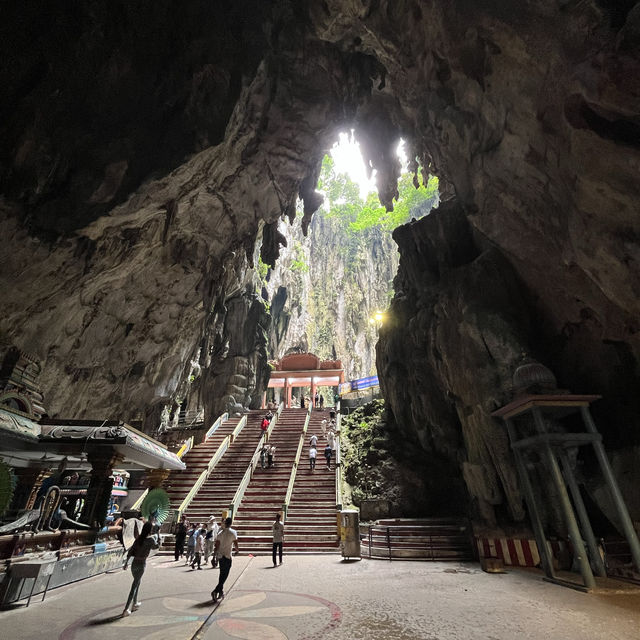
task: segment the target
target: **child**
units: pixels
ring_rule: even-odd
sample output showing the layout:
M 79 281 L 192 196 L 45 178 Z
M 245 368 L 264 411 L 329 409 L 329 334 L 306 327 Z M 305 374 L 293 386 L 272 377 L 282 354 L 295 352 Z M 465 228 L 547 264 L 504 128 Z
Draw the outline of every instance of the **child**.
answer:
M 201 559 L 204 554 L 205 550 L 205 542 L 206 530 L 204 527 L 198 530 L 198 534 L 196 539 L 195 550 L 195 555 L 190 568 L 195 569 L 197 563 L 197 569 L 201 571 Z
M 193 561 L 195 553 L 195 547 L 197 535 L 197 529 L 195 524 L 193 524 L 188 534 L 187 542 L 187 546 L 186 559 L 185 564 L 189 564 Z
M 313 445 L 312 445 L 309 450 L 309 457 L 310 469 L 312 472 L 315 468 L 317 454 L 317 450 L 315 446 Z

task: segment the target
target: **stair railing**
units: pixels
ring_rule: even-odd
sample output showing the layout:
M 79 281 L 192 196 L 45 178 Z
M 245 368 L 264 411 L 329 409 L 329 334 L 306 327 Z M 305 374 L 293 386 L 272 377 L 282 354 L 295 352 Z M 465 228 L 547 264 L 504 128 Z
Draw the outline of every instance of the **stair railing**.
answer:
M 227 411 L 225 413 L 218 417 L 206 433 L 205 436 L 205 440 L 211 437 L 220 426 L 229 419 L 229 415 Z
M 180 459 L 193 448 L 194 444 L 194 438 L 192 435 L 182 446 L 175 455 Z M 132 510 L 139 510 L 144 499 L 147 495 L 149 491 L 149 488 L 146 488 L 139 498 L 135 502 L 131 507 Z
M 341 459 L 340 438 L 341 416 L 338 412 L 336 420 L 336 434 L 335 438 L 336 442 L 336 459 L 335 463 L 336 481 L 336 508 L 338 511 L 342 510 L 342 482 Z
M 312 410 L 311 405 L 307 412 L 307 414 L 299 442 L 295 458 L 293 464 L 289 482 L 284 502 L 282 508 L 282 522 L 286 520 L 288 509 L 292 495 L 299 462 L 304 444 Z
M 180 459 L 193 448 L 194 442 L 194 438 L 192 435 L 182 446 L 175 455 Z
M 244 496 L 244 494 L 260 459 L 260 451 L 267 443 L 273 431 L 284 408 L 284 403 L 280 403 L 279 407 L 273 417 L 271 418 L 269 426 L 265 432 L 261 437 L 257 445 L 252 457 L 229 507 L 229 517 L 233 518 Z
M 220 460 L 237 436 L 247 424 L 247 416 L 244 414 L 232 433 L 224 438 L 208 463 L 207 466 L 199 476 L 178 509 L 177 514 L 178 519 L 182 516 L 193 499 L 203 485 L 207 480 Z M 228 413 L 224 413 L 216 422 L 207 433 L 207 438 L 216 431 L 219 426 L 228 419 Z

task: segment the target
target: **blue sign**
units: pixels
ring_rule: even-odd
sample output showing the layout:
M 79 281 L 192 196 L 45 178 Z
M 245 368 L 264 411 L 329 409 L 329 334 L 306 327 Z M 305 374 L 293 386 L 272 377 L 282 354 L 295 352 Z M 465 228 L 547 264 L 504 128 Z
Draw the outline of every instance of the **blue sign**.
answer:
M 377 375 L 371 376 L 351 381 L 351 389 L 352 391 L 365 389 L 370 387 L 379 386 L 379 381 Z

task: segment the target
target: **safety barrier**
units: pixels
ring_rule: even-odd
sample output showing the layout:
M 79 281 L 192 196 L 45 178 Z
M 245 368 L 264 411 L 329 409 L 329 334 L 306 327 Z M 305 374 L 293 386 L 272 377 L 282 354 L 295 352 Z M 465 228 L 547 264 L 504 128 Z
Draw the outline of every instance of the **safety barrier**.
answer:
M 417 521 L 403 520 L 399 525 L 387 524 L 384 520 L 372 525 L 362 527 L 365 533 L 363 542 L 369 558 L 395 559 L 410 558 L 435 561 L 452 560 L 474 560 L 474 553 L 470 529 L 467 523 L 443 520 Z
M 283 523 L 286 519 L 289 504 L 292 496 L 297 470 L 308 428 L 312 409 L 310 405 L 308 410 L 297 450 L 295 459 L 293 464 L 289 482 L 284 502 L 283 501 L 282 513 Z
M 260 451 L 269 439 L 280 415 L 285 406 L 281 402 L 267 429 L 260 439 L 236 492 L 229 507 L 229 517 L 233 518 L 242 499 L 260 458 Z

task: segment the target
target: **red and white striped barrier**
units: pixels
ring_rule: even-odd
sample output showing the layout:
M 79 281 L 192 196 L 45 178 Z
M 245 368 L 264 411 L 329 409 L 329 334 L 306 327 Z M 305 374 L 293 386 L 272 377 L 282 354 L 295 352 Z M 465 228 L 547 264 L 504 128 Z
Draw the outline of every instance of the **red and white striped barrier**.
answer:
M 540 557 L 536 542 L 532 539 L 510 538 L 488 538 L 478 537 L 476 540 L 478 553 L 481 558 L 498 558 L 503 560 L 504 564 L 512 566 L 535 567 L 540 565 Z M 553 555 L 557 558 L 566 551 L 566 544 L 562 541 L 551 541 L 550 544 Z

